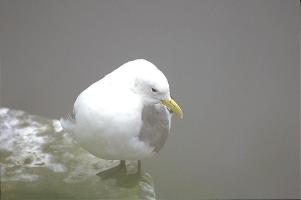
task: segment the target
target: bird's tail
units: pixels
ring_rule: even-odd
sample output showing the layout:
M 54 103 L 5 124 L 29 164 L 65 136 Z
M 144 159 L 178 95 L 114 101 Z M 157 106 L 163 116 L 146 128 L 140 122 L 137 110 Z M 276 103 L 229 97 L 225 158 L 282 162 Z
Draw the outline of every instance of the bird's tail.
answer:
M 75 126 L 75 120 L 74 116 L 71 115 L 71 114 L 67 114 L 69 115 L 65 117 L 60 119 L 60 123 L 63 129 L 68 132 L 72 132 Z

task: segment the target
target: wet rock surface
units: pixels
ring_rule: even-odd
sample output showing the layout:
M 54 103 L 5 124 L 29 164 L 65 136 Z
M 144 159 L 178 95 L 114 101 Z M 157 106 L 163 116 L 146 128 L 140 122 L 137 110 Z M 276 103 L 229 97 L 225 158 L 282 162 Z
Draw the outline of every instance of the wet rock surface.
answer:
M 133 175 L 136 169 L 136 162 L 127 162 L 128 174 L 111 178 L 105 180 L 96 174 L 112 167 L 118 165 L 119 161 L 111 161 L 99 159 L 80 148 L 70 135 L 62 130 L 58 120 L 53 120 L 29 114 L 25 112 L 6 108 L 0 108 L 0 155 L 1 177 L 1 199 L 107 199 L 155 199 L 155 194 L 153 182 L 151 177 L 148 173 L 143 173 L 138 177 Z

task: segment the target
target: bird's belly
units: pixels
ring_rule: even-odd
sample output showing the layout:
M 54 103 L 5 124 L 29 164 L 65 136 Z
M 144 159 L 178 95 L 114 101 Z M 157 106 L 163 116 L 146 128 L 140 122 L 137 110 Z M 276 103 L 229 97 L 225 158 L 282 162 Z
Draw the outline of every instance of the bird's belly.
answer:
M 119 134 L 115 132 L 115 134 L 110 136 L 99 134 L 101 133 L 86 132 L 83 138 L 82 135 L 76 135 L 76 139 L 83 148 L 94 155 L 100 158 L 112 160 L 138 160 L 149 157 L 155 154 L 154 147 L 152 147 L 142 141 L 141 142 L 137 136 L 132 136 L 128 137 L 123 134 Z
M 154 148 L 139 140 L 138 136 L 142 121 L 141 120 L 141 103 L 136 98 L 132 97 L 130 102 L 133 102 L 132 107 L 125 107 L 114 98 L 111 99 L 111 103 L 113 102 L 114 107 L 106 107 L 96 102 L 89 102 L 89 106 L 86 101 L 79 101 L 85 109 L 81 109 L 77 112 L 76 121 L 76 126 L 74 129 L 74 135 L 79 144 L 85 149 L 96 156 L 101 158 L 113 160 L 117 159 L 126 160 L 136 160 L 151 156 L 154 154 Z

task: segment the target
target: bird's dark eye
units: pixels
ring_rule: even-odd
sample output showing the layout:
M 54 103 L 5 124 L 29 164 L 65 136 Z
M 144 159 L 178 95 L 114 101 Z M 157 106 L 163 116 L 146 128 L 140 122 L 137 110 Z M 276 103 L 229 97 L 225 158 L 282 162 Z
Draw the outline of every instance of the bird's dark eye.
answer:
M 152 92 L 158 92 L 158 90 L 154 88 L 152 88 Z

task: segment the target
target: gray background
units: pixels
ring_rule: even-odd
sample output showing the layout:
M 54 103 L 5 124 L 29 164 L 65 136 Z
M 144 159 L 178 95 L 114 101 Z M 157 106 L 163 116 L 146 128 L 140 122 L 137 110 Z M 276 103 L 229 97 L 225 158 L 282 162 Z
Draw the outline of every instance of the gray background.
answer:
M 174 118 L 171 135 L 165 147 L 158 155 L 144 162 L 144 169 L 153 176 L 158 197 L 169 199 L 220 198 L 299 198 L 299 119 L 299 35 L 299 18 L 300 12 L 299 1 L 295 0 L 235 1 L 231 0 L 223 1 L 176 1 L 172 0 L 158 1 L 124 0 L 104 1 L 54 0 L 50 1 L 42 0 L 0 0 L 0 6 L 1 100 L 2 106 L 25 110 L 31 113 L 57 118 L 71 111 L 73 102 L 78 94 L 89 85 L 125 62 L 137 58 L 145 58 L 157 65 L 168 77 L 173 95 L 182 106 L 184 113 L 184 120 Z

